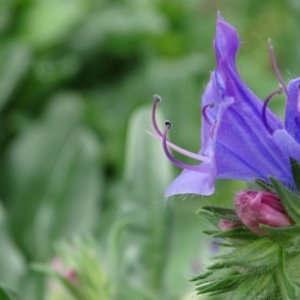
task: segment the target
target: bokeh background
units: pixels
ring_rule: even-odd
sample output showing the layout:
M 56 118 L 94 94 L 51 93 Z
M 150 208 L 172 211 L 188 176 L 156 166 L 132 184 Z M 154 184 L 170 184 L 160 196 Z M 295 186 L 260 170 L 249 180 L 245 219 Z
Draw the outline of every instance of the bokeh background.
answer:
M 189 278 L 204 269 L 215 250 L 202 231 L 210 226 L 197 217 L 195 212 L 203 205 L 212 204 L 232 206 L 234 195 L 245 184 L 232 181 L 217 182 L 215 195 L 208 197 L 175 197 L 166 201 L 163 196 L 164 190 L 181 171 L 170 164 L 164 156 L 160 143 L 146 134 L 144 130 L 151 130 L 150 112 L 154 93 L 160 94 L 164 101 L 160 104 L 159 121 L 162 126 L 165 117 L 174 124 L 170 137 L 175 143 L 196 153 L 200 146 L 200 99 L 215 64 L 212 43 L 214 37 L 217 11 L 220 10 L 224 18 L 238 29 L 243 44 L 238 57 L 238 69 L 248 85 L 262 100 L 279 86 L 268 57 L 267 40 L 271 36 L 279 66 L 286 81 L 300 74 L 300 2 L 296 0 L 278 0 L 270 1 L 248 0 L 0 0 L 0 274 L 1 287 L 9 288 L 5 299 L 44 300 L 107 300 L 111 299 L 132 300 L 176 300 L 191 299 L 194 294 Z M 284 113 L 284 96 L 277 96 L 270 107 L 282 117 Z M 64 271 L 59 270 L 61 277 L 51 272 L 51 267 L 74 271 L 75 281 Z M 187 163 L 195 163 L 183 157 L 175 156 Z

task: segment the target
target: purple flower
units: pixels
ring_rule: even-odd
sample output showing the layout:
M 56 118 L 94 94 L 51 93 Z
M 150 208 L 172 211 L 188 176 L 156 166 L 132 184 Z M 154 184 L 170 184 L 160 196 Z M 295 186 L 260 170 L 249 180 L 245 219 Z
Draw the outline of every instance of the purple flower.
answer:
M 276 195 L 271 193 L 265 192 L 248 191 L 244 191 L 237 194 L 236 199 L 236 209 L 238 216 L 243 223 L 247 227 L 254 232 L 259 234 L 263 234 L 267 233 L 258 225 L 261 224 L 273 227 L 285 227 L 289 226 L 293 224 L 293 222 L 286 212 L 281 202 L 280 198 Z
M 164 195 L 168 197 L 177 194 L 196 194 L 209 195 L 214 192 L 214 180 L 220 178 L 234 179 L 243 181 L 259 179 L 269 182 L 268 176 L 271 175 L 288 186 L 295 186 L 290 167 L 290 157 L 300 161 L 300 115 L 299 78 L 292 80 L 286 88 L 278 70 L 270 41 L 269 46 L 271 61 L 281 86 L 263 102 L 247 87 L 238 74 L 235 61 L 237 52 L 240 46 L 240 42 L 236 29 L 222 19 L 219 13 L 217 21 L 216 36 L 214 42 L 214 48 L 216 56 L 216 69 L 211 73 L 211 77 L 202 98 L 202 146 L 198 154 L 191 153 L 176 146 L 167 140 L 167 132 L 171 127 L 171 123 L 167 121 L 164 132 L 160 131 L 155 119 L 155 112 L 157 104 L 160 100 L 159 96 L 155 96 L 155 103 L 153 109 L 153 126 L 158 136 L 162 141 L 164 150 L 168 158 L 175 164 L 185 170 L 171 184 Z M 274 95 L 279 94 L 282 90 L 286 93 L 287 99 L 285 124 L 267 108 L 267 104 Z M 182 163 L 173 157 L 167 147 L 203 162 L 199 165 L 191 166 Z

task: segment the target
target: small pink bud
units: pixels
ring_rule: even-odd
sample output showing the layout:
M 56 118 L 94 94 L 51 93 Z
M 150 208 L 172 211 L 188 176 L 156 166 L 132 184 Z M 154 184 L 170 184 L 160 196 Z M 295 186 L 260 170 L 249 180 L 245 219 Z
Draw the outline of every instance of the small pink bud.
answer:
M 243 226 L 243 223 L 242 222 L 238 222 L 224 219 L 221 219 L 219 223 L 219 227 L 221 230 L 222 231 L 227 231 L 235 228 L 239 226 Z
M 260 234 L 266 234 L 267 232 L 259 227 L 259 224 L 261 224 L 273 227 L 285 227 L 289 226 L 293 224 L 293 222 L 286 212 L 278 196 L 274 194 L 267 192 L 248 191 L 244 191 L 237 194 L 236 199 L 236 209 L 238 216 L 243 223 L 247 227 L 254 232 Z
M 67 279 L 75 285 L 78 285 L 78 282 L 76 274 L 74 270 L 72 269 L 68 269 L 64 272 L 66 273 L 64 274 Z
M 54 269 L 56 271 L 62 275 L 72 283 L 75 285 L 78 285 L 78 281 L 75 270 L 70 268 L 66 268 L 63 263 L 63 261 L 58 257 L 56 257 L 52 260 L 51 265 Z

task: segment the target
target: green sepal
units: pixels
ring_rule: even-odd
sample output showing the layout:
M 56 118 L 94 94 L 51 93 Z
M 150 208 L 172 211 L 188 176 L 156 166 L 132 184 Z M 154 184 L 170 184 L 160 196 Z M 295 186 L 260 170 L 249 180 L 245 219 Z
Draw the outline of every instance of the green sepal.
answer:
M 286 272 L 286 256 L 283 248 L 281 246 L 280 250 L 279 261 L 279 267 L 276 271 L 276 279 L 279 286 L 280 292 L 282 299 L 283 300 L 288 300 L 299 299 L 299 292 L 295 285 L 292 283 L 288 276 Z
M 292 158 L 290 158 L 290 162 L 293 176 L 294 181 L 298 191 L 300 191 L 300 166 L 299 162 Z
M 282 227 L 271 227 L 266 225 L 260 224 L 260 228 L 264 229 L 264 230 L 269 232 L 267 233 L 274 235 L 278 235 L 282 236 L 283 235 L 294 236 L 298 236 L 300 233 L 300 227 L 296 226 Z
M 235 280 L 229 277 L 224 277 L 220 279 L 200 287 L 196 288 L 196 291 L 199 293 L 203 294 L 207 293 L 216 292 L 217 290 L 221 290 L 223 292 L 224 289 L 229 290 L 227 289 L 235 288 Z
M 235 210 L 233 209 L 221 207 L 209 206 L 204 206 L 206 207 L 202 207 L 201 210 L 207 211 L 211 213 L 215 216 L 220 219 L 224 219 L 233 221 L 240 222 L 240 220 L 237 215 Z M 202 211 L 197 212 L 200 213 L 200 212 Z
M 211 223 L 214 227 L 219 228 L 219 226 L 220 218 L 215 215 L 212 213 L 208 211 L 204 210 L 200 210 L 195 214 L 201 218 L 205 219 Z
M 202 275 L 196 277 L 196 278 L 192 279 L 192 281 L 196 282 L 196 290 L 198 294 L 206 293 L 211 292 L 215 292 L 217 289 L 222 290 L 226 289 L 228 287 L 227 285 L 223 285 L 224 281 L 224 280 L 228 283 L 229 283 L 236 280 L 234 276 L 239 275 L 238 272 L 232 269 L 228 268 L 225 268 L 220 270 L 214 271 L 209 271 Z M 217 285 L 218 282 L 223 282 L 219 285 Z
M 269 177 L 274 186 L 282 202 L 282 203 L 288 214 L 295 222 L 299 227 L 300 225 L 300 199 L 298 196 L 288 189 L 273 177 Z
M 246 245 L 247 246 L 242 246 L 227 254 L 214 257 L 216 261 L 212 266 L 208 267 L 209 270 L 219 269 L 225 267 L 234 266 L 257 267 L 269 267 L 275 265 L 278 261 L 279 245 L 266 238 L 261 238 L 263 239 L 258 240 Z
M 196 282 L 196 281 L 204 279 L 212 275 L 213 274 L 215 273 L 212 271 L 208 271 L 203 274 L 197 276 L 191 279 L 190 278 L 190 282 Z
M 228 247 L 230 248 L 235 247 L 237 246 L 231 243 L 226 243 L 213 241 L 210 243 L 212 244 L 223 247 Z
M 255 184 L 262 190 L 267 192 L 274 193 L 274 189 L 271 184 L 268 183 L 260 179 L 256 179 L 255 181 L 254 179 Z
M 271 296 L 269 295 L 272 288 L 273 283 L 272 280 L 272 276 L 269 274 L 263 274 L 259 276 L 254 276 L 242 282 L 237 288 L 234 293 L 233 297 L 231 297 L 227 299 L 234 300 L 243 300 L 264 299 L 275 299 L 273 298 L 268 298 Z
M 246 240 L 254 240 L 258 238 L 258 236 L 245 227 L 244 226 L 240 226 L 233 229 L 225 231 L 203 231 L 204 233 L 209 235 L 213 237 L 214 238 L 232 238 Z

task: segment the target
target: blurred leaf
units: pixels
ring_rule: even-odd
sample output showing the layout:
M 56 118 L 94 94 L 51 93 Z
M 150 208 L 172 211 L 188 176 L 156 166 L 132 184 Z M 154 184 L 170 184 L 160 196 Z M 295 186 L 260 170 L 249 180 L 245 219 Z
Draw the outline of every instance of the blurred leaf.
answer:
M 132 116 L 129 123 L 127 144 L 126 151 L 124 180 L 127 187 L 127 193 L 126 198 L 122 200 L 124 209 L 129 215 L 134 223 L 126 236 L 126 241 L 127 247 L 123 259 L 126 265 L 127 272 L 131 271 L 132 276 L 128 279 L 136 286 L 140 285 L 146 287 L 154 293 L 157 293 L 161 287 L 161 279 L 163 276 L 167 253 L 168 235 L 170 228 L 170 211 L 165 209 L 163 195 L 165 189 L 171 178 L 171 173 L 170 164 L 165 157 L 162 150 L 159 142 L 148 135 L 145 131 L 147 122 L 150 122 L 151 109 L 147 107 L 137 110 Z
M 74 94 L 60 94 L 51 103 L 46 112 L 44 118 L 27 127 L 13 143 L 9 152 L 9 166 L 12 189 L 10 200 L 12 205 L 10 209 L 11 225 L 15 238 L 27 255 L 34 257 L 48 257 L 51 252 L 51 246 L 53 241 L 89 231 L 94 227 L 99 210 L 98 203 L 100 192 L 101 178 L 98 170 L 99 164 L 99 143 L 93 134 L 82 125 L 83 109 L 80 98 Z
M 29 5 L 28 10 L 24 12 L 20 34 L 21 39 L 28 42 L 34 46 L 39 48 L 48 47 L 59 42 L 68 35 L 73 28 L 77 25 L 83 16 L 84 16 L 91 1 L 83 0 L 67 0 L 63 1 L 55 0 L 50 1 L 33 1 L 31 5 Z
M 0 299 L 3 300 L 21 300 L 21 297 L 14 291 L 4 285 L 0 283 Z
M 15 288 L 15 289 L 19 287 L 21 281 L 26 274 L 26 270 L 24 258 L 23 258 L 22 254 L 16 246 L 13 241 L 8 230 L 7 222 L 7 218 L 4 209 L 0 203 L 0 271 L 1 269 L 0 276 L 0 281 L 6 285 Z
M 136 41 L 140 41 L 144 34 L 162 34 L 166 29 L 167 25 L 162 15 L 154 9 L 153 5 L 148 5 L 144 2 L 145 5 L 112 5 L 104 9 L 95 10 L 86 21 L 84 25 L 77 31 L 72 39 L 72 45 L 76 50 L 85 51 L 95 48 L 100 44 L 101 45 L 108 37 L 115 37 L 115 42 L 118 42 L 125 46 L 125 53 L 127 48 L 132 48 L 136 46 Z M 111 47 L 111 51 L 116 51 L 121 54 L 124 53 L 124 46 L 121 50 L 115 43 L 115 47 Z M 126 40 L 130 37 L 135 39 Z
M 1 64 L 0 73 L 0 111 L 9 99 L 21 80 L 24 76 L 31 62 L 31 54 L 29 49 L 25 46 L 16 44 L 17 45 L 10 45 L 1 50 L 0 55 L 0 66 Z

